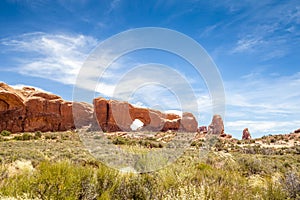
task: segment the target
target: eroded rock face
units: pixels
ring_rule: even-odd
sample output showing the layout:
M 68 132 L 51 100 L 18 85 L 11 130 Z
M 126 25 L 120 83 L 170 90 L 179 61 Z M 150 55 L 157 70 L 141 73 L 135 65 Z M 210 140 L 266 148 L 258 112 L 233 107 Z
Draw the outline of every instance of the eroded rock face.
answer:
M 92 105 L 86 103 L 70 102 L 64 100 L 60 97 L 56 95 L 39 91 L 33 88 L 27 87 L 21 89 L 15 89 L 4 83 L 0 83 L 0 131 L 7 130 L 14 132 L 55 131 L 63 131 L 88 126 L 99 127 L 104 131 L 110 132 L 123 131 L 131 131 L 131 125 L 136 118 L 145 124 L 140 130 L 159 131 L 166 131 L 170 130 L 192 132 L 197 132 L 197 122 L 195 117 L 190 113 L 183 113 L 182 117 L 175 114 L 166 114 L 159 111 L 145 108 L 137 108 L 126 102 L 111 100 L 107 100 L 103 98 L 95 98 Z
M 23 131 L 23 123 L 26 113 L 26 111 L 24 101 L 24 96 L 20 93 L 11 87 L 7 85 L 4 83 L 0 83 L 0 131 L 4 130 L 8 130 L 12 132 L 19 132 Z
M 198 124 L 196 119 L 192 113 L 184 112 L 186 113 L 183 113 L 181 121 L 182 128 L 184 131 L 191 132 L 196 132 L 198 127 Z
M 130 127 L 132 123 L 135 119 L 139 119 L 145 125 L 140 129 L 146 131 L 160 131 L 177 130 L 189 132 L 197 132 L 197 122 L 194 116 L 190 113 L 184 113 L 182 117 L 175 114 L 165 114 L 158 111 L 145 108 L 137 108 L 126 102 L 117 101 L 113 100 L 107 100 L 100 97 L 95 99 L 94 100 L 95 116 L 97 117 L 98 123 L 102 130 L 107 132 L 126 131 L 131 131 Z
M 224 124 L 221 116 L 219 115 L 214 115 L 211 123 L 208 128 L 208 133 L 210 134 L 219 135 L 224 134 Z
M 251 135 L 248 129 L 249 128 L 245 128 L 243 131 L 242 139 L 244 140 L 248 140 L 251 139 Z
M 296 130 L 295 129 L 294 133 L 300 133 L 300 128 Z
M 74 114 L 74 116 L 79 116 L 76 125 L 81 126 L 89 125 L 90 119 L 93 118 L 93 106 L 85 103 L 74 103 L 65 101 L 59 96 L 44 92 L 38 91 L 33 88 L 25 87 L 21 90 L 13 88 L 4 83 L 0 83 L 0 131 L 4 130 L 8 130 L 14 133 L 15 132 L 50 131 L 63 131 L 76 128 L 75 127 L 73 116 L 73 108 L 76 107 Z

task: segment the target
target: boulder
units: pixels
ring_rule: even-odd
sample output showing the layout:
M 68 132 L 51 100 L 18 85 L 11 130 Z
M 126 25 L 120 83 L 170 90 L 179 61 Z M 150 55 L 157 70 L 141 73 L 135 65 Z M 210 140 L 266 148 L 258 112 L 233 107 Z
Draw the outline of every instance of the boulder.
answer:
M 300 128 L 296 130 L 295 129 L 294 133 L 300 133 Z
M 248 129 L 249 128 L 245 128 L 243 131 L 242 139 L 244 140 L 248 140 L 251 139 L 251 135 Z
M 224 133 L 224 124 L 221 116 L 219 115 L 214 115 L 211 123 L 208 128 L 208 132 L 209 134 L 220 135 Z

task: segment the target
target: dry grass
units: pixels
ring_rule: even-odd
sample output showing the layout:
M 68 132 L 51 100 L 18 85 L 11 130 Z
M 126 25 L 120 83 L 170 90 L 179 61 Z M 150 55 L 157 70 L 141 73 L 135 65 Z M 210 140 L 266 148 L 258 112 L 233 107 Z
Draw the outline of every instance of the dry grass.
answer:
M 284 154 L 277 154 L 278 149 L 268 148 L 269 154 L 262 153 L 264 146 L 252 151 L 253 146 L 247 145 L 240 146 L 234 142 L 219 140 L 210 149 L 204 148 L 205 140 L 200 141 L 186 151 L 176 162 L 160 170 L 151 173 L 139 174 L 124 173 L 108 168 L 92 157 L 83 146 L 76 132 L 63 132 L 61 133 L 42 133 L 40 137 L 33 137 L 28 140 L 16 140 L 12 137 L 7 141 L 0 142 L 0 199 L 6 199 L 96 199 L 295 199 L 300 198 L 300 154 L 288 147 Z M 119 144 L 120 148 L 132 153 L 143 154 L 160 148 L 151 148 L 141 145 L 137 142 L 133 145 L 125 144 Z M 26 133 L 34 136 L 36 133 Z

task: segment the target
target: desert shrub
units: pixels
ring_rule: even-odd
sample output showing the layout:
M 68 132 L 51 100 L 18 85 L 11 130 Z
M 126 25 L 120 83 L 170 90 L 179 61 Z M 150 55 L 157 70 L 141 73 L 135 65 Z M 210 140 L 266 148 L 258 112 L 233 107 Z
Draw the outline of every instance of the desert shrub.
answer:
M 16 198 L 25 194 L 31 195 L 31 176 L 29 171 L 23 171 L 22 173 L 18 174 L 16 174 L 8 178 L 8 173 L 6 172 L 5 176 L 7 176 L 6 178 L 1 181 L 0 188 L 0 197 L 1 195 L 5 196 L 14 197 Z
M 11 134 L 11 132 L 6 130 L 2 130 L 1 133 L 2 136 L 10 136 Z
M 145 181 L 143 176 L 135 174 L 125 174 L 125 175 L 121 177 L 116 188 L 114 190 L 112 196 L 111 194 L 112 199 L 118 199 L 122 200 L 125 199 L 141 199 L 139 200 L 146 199 L 150 199 L 151 192 L 148 188 L 143 186 L 143 182 Z
M 133 139 L 126 138 L 122 137 L 113 137 L 112 139 L 112 143 L 116 145 L 135 145 L 136 143 L 137 142 Z
M 34 196 L 40 199 L 89 199 L 93 197 L 92 199 L 96 197 L 95 182 L 93 178 L 93 172 L 90 167 L 86 166 L 85 167 L 77 166 L 67 161 L 63 161 L 56 163 L 52 164 L 48 162 L 42 162 L 37 168 L 37 172 L 34 174 L 32 183 L 33 193 Z
M 137 142 L 139 143 L 138 144 L 145 147 L 152 148 L 163 148 L 163 144 L 162 143 L 151 140 L 141 140 Z
M 300 146 L 296 146 L 295 149 L 295 154 L 298 154 L 299 156 L 300 152 Z
M 45 137 L 46 140 L 54 140 L 58 138 L 57 135 L 50 133 L 51 134 L 46 134 Z
M 264 171 L 263 163 L 259 159 L 251 157 L 240 157 L 242 158 L 238 158 L 237 161 L 240 167 L 240 170 L 243 174 L 248 176 L 256 174 L 262 174 Z
M 262 195 L 262 199 L 266 199 L 279 200 L 287 199 L 287 196 L 280 184 L 279 182 L 272 180 L 272 178 L 270 177 L 266 177 L 265 180 L 265 190 L 263 190 Z
M 15 135 L 13 139 L 15 140 L 19 140 L 24 141 L 34 139 L 34 135 L 33 137 L 32 135 L 28 133 L 24 133 L 24 134 L 16 136 Z
M 274 139 L 273 137 L 270 141 L 270 143 L 275 143 L 276 141 L 275 137 Z
M 41 138 L 42 135 L 40 131 L 37 131 L 36 133 L 35 131 L 34 138 L 37 139 Z
M 118 177 L 119 173 L 117 171 L 104 166 L 100 165 L 98 169 L 96 171 L 96 177 L 97 185 L 96 190 L 100 196 L 104 199 L 106 199 L 103 197 L 109 197 L 110 195 L 113 191 L 116 186 L 116 184 L 118 181 Z
M 210 165 L 203 163 L 199 163 L 196 167 L 197 169 L 202 171 L 205 170 L 211 170 L 212 169 Z
M 288 194 L 289 197 L 293 199 L 300 199 L 300 176 L 296 172 L 290 171 L 288 172 L 287 172 L 281 180 L 281 184 L 282 184 L 284 189 Z

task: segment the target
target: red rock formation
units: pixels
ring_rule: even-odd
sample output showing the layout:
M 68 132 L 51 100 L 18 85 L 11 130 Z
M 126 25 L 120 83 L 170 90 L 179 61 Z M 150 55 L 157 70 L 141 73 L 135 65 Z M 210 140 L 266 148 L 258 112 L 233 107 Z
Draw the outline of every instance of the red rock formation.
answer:
M 76 125 L 81 126 L 89 125 L 90 121 L 93 117 L 93 110 L 92 106 L 85 103 L 74 103 L 65 101 L 58 96 L 49 93 L 38 91 L 33 88 L 25 87 L 21 90 L 13 88 L 3 83 L 0 83 L 0 131 L 4 130 L 8 130 L 12 132 L 16 132 L 47 131 L 63 131 L 76 128 L 75 127 L 73 116 L 79 116 Z M 73 107 L 76 107 L 75 111 L 73 113 Z
M 22 94 L 11 87 L 3 83 L 0 83 L 0 106 L 1 104 L 0 113 L 0 131 L 4 130 L 8 130 L 12 132 L 19 132 L 23 131 L 23 122 L 25 117 L 26 111 L 24 103 L 24 98 Z
M 142 130 L 159 131 L 176 130 L 180 131 L 193 132 L 197 132 L 197 122 L 192 113 L 183 113 L 182 117 L 175 114 L 164 114 L 159 111 L 143 108 L 137 108 L 126 102 L 111 100 L 107 100 L 103 98 L 95 98 L 93 102 L 94 106 L 85 103 L 71 102 L 65 101 L 59 96 L 44 92 L 38 91 L 33 88 L 25 87 L 21 90 L 13 88 L 3 83 L 0 83 L 0 131 L 4 130 L 8 130 L 12 132 L 53 131 L 63 131 L 90 125 L 92 124 L 95 128 L 98 124 L 102 131 L 110 132 L 121 131 L 131 131 L 130 126 L 135 119 L 138 119 L 144 123 Z
M 251 135 L 248 129 L 249 128 L 245 128 L 243 131 L 242 139 L 244 140 L 248 140 L 251 139 Z
M 223 134 L 220 135 L 221 138 L 227 139 L 231 139 L 232 137 L 232 135 L 223 133 Z
M 300 133 L 300 128 L 296 130 L 295 129 L 294 133 Z
M 208 128 L 208 133 L 211 134 L 220 135 L 224 133 L 224 126 L 222 118 L 220 115 L 214 115 L 211 123 Z
M 164 114 L 159 111 L 143 108 L 137 108 L 126 102 L 117 101 L 113 100 L 107 100 L 100 97 L 95 99 L 94 100 L 95 116 L 97 117 L 98 123 L 100 127 L 103 131 L 111 132 L 120 131 L 131 131 L 130 126 L 135 119 L 138 119 L 145 124 L 141 129 L 142 130 L 154 131 L 181 130 L 179 131 L 196 132 L 197 130 L 197 122 L 194 116 L 190 113 L 184 113 L 182 118 L 175 114 Z
M 192 113 L 190 113 L 184 112 L 182 118 L 180 122 L 183 130 L 183 131 L 192 132 L 196 132 L 198 127 L 198 124 L 196 119 Z
M 202 133 L 207 133 L 208 132 L 207 127 L 208 126 L 203 126 L 199 127 L 197 132 Z

